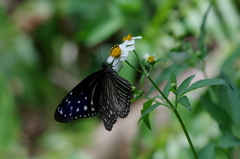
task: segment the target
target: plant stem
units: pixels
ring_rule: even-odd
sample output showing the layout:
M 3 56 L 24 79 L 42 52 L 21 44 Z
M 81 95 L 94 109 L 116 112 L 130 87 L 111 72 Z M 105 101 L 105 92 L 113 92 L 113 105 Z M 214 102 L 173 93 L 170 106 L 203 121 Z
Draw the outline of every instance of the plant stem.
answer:
M 154 86 L 161 95 L 166 101 L 170 106 L 172 110 L 174 110 L 174 106 L 173 105 L 165 95 L 158 87 L 154 82 L 149 75 L 146 75 L 149 80 Z
M 150 76 L 147 75 L 147 76 L 149 80 L 154 86 L 166 101 L 171 107 L 179 122 L 183 130 L 188 141 L 193 153 L 195 157 L 195 159 L 198 159 L 198 157 L 194 147 L 191 140 L 187 130 L 178 112 L 177 111 L 176 107 L 174 107 L 172 103 L 169 100 L 158 87 L 153 81 Z
M 138 69 L 133 66 L 127 61 L 125 61 L 130 67 L 142 74 L 144 74 L 144 72 Z
M 175 107 L 169 100 L 166 95 L 162 92 L 151 78 L 145 68 L 141 62 L 141 61 L 135 50 L 134 51 L 134 52 L 143 70 L 143 73 L 142 71 L 135 68 L 128 62 L 126 61 L 129 66 L 133 68 L 139 72 L 144 74 L 149 80 L 161 95 L 170 106 L 169 108 L 172 109 L 178 120 L 183 130 L 188 141 L 194 155 L 195 159 L 198 159 L 197 153 L 196 152 L 189 135 L 187 130 L 177 110 L 177 103 Z
M 173 111 L 177 118 L 183 130 L 188 141 L 194 155 L 195 159 L 198 159 L 198 157 L 194 147 L 191 140 L 187 130 L 181 118 L 181 117 L 176 109 L 174 110 Z

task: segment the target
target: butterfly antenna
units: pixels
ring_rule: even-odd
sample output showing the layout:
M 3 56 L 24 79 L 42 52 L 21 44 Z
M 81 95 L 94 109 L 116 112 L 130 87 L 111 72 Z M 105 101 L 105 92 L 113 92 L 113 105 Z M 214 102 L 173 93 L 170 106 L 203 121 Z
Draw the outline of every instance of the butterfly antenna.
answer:
M 102 62 L 102 60 L 100 50 L 100 45 L 98 48 L 98 52 L 100 59 L 101 64 Z

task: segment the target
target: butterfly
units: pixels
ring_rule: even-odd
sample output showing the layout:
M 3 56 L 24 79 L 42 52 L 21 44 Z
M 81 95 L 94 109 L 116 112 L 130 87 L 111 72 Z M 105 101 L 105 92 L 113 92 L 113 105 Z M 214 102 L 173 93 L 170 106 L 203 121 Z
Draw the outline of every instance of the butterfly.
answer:
M 56 121 L 64 123 L 67 122 L 82 118 L 90 117 L 95 115 L 99 112 L 102 117 L 104 125 L 107 131 L 111 131 L 113 126 L 116 122 L 118 117 L 123 118 L 127 117 L 130 111 L 130 101 L 132 93 L 132 87 L 130 83 L 125 79 L 119 75 L 117 73 L 112 67 L 105 63 L 102 63 L 102 70 L 99 71 L 92 74 L 87 77 L 70 91 L 66 96 L 61 102 L 56 109 L 54 117 Z

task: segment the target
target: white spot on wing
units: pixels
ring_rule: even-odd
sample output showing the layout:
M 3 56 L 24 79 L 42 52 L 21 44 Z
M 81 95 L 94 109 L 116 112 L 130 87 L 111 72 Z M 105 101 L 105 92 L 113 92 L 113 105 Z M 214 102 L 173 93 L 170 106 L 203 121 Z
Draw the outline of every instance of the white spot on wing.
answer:
M 84 106 L 84 110 L 87 110 L 89 108 L 86 106 Z

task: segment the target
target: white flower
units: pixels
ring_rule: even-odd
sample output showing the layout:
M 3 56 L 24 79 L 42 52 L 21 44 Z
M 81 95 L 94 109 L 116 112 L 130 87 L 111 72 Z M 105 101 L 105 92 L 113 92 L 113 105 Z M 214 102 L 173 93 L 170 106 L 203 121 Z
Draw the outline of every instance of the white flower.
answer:
M 149 63 L 154 63 L 156 60 L 155 54 L 154 53 L 151 57 L 148 53 L 146 53 L 143 58 Z
M 135 47 L 131 45 L 132 46 L 128 46 L 124 43 L 119 45 L 114 45 L 111 49 L 110 53 L 108 54 L 110 55 L 107 59 L 107 63 L 112 64 L 114 70 L 118 71 L 121 67 L 122 66 L 121 62 L 124 61 L 126 61 L 128 57 L 129 53 L 129 51 L 133 51 L 135 48 Z
M 123 65 L 122 66 L 122 61 L 118 61 L 116 65 L 113 65 L 112 69 L 113 68 L 117 73 Z
M 122 38 L 123 43 L 125 43 L 127 45 L 134 45 L 135 44 L 135 40 L 138 39 L 142 39 L 142 36 L 132 37 L 132 34 L 128 34 L 128 35 Z

